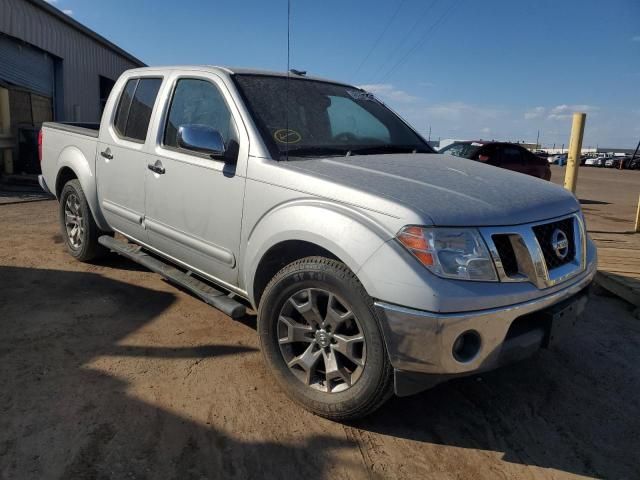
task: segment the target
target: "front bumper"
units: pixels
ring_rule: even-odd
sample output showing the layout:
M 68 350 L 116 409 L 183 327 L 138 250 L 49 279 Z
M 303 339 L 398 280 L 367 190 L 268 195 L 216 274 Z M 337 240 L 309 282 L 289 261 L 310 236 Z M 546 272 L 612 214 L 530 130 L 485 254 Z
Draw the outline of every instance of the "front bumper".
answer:
M 510 329 L 516 320 L 544 310 L 582 294 L 592 281 L 597 269 L 594 261 L 577 279 L 568 282 L 566 287 L 551 294 L 518 304 L 485 310 L 457 313 L 435 313 L 411 309 L 383 302 L 376 302 L 375 307 L 380 320 L 391 363 L 397 372 L 411 372 L 429 375 L 432 383 L 437 383 L 449 377 L 480 372 L 492 369 L 505 363 L 505 359 L 515 360 L 523 356 L 507 352 Z M 469 331 L 476 332 L 480 340 L 477 352 L 469 360 L 459 361 L 453 354 L 454 344 L 461 334 Z M 517 345 L 516 350 L 522 354 L 529 354 L 540 347 L 540 337 L 530 337 L 525 342 L 532 343 L 535 348 L 531 349 L 529 345 Z M 576 308 L 575 314 L 581 313 L 586 302 L 582 301 Z M 398 387 L 395 393 L 402 394 Z

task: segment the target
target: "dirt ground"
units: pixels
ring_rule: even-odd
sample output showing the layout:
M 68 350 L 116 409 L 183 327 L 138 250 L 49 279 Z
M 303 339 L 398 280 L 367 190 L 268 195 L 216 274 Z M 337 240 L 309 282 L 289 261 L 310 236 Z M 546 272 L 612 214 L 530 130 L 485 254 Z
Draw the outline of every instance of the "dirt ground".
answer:
M 579 171 L 577 193 L 587 220 L 588 227 L 590 231 L 627 233 L 633 231 L 640 190 L 640 170 L 620 170 L 608 168 L 580 167 Z M 562 185 L 564 181 L 566 167 L 552 166 L 552 181 L 557 184 Z
M 272 479 L 376 478 L 465 479 L 590 477 L 632 479 L 640 477 L 640 323 L 630 316 L 630 306 L 612 297 L 594 297 L 576 335 L 552 351 L 542 351 L 528 361 L 482 376 L 457 380 L 410 398 L 393 399 L 370 418 L 346 425 L 317 418 L 291 403 L 269 376 L 260 358 L 253 315 L 236 322 L 152 274 L 115 255 L 94 266 L 78 263 L 65 253 L 56 223 L 56 202 L 45 201 L 0 206 L 0 479 L 96 478 L 139 479 L 265 478 Z

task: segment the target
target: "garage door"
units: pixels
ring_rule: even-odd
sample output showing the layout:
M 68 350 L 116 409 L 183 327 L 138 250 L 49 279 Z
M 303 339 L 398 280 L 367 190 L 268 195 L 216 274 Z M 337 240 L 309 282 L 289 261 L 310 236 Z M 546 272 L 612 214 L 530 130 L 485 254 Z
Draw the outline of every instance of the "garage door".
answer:
M 29 89 L 33 91 L 49 97 L 53 97 L 54 83 L 54 64 L 53 57 L 40 50 L 5 35 L 0 35 L 0 81 L 6 82 Z

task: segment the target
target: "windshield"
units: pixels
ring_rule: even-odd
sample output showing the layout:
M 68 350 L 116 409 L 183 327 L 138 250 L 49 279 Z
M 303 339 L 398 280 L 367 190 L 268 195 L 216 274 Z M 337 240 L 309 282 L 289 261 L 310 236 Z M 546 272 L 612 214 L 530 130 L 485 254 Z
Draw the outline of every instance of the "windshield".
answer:
M 471 159 L 476 153 L 482 145 L 478 144 L 474 145 L 469 143 L 454 143 L 440 150 L 439 153 L 447 154 L 459 157 Z
M 289 156 L 295 157 L 358 154 L 421 152 L 434 153 L 425 141 L 392 112 L 370 94 L 358 88 L 313 80 L 290 78 L 287 87 L 287 77 L 241 74 L 237 74 L 234 78 L 273 157 L 279 159 Z M 285 106 L 288 102 L 288 116 Z

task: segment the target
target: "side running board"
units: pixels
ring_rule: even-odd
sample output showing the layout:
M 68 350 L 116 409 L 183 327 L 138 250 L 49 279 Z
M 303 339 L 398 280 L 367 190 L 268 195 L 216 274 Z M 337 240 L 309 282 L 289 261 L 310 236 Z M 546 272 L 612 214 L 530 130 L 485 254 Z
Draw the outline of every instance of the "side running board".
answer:
M 223 292 L 163 261 L 144 252 L 140 246 L 120 241 L 108 235 L 99 236 L 98 242 L 107 248 L 142 265 L 152 271 L 161 275 L 169 281 L 188 290 L 208 304 L 218 309 L 232 318 L 237 319 L 243 317 L 246 313 L 246 307 Z

